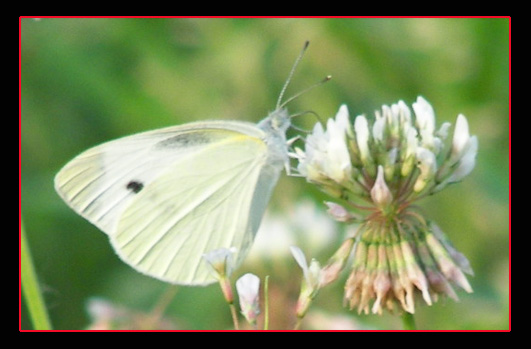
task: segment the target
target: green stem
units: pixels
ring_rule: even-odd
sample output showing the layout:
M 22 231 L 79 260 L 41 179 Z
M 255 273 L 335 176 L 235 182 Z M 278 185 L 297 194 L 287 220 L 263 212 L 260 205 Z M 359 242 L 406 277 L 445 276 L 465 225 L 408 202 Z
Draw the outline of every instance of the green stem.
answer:
M 265 278 L 264 287 L 264 305 L 265 309 L 264 314 L 264 330 L 268 330 L 269 322 L 269 309 L 268 292 L 269 276 L 268 274 Z
M 293 329 L 294 330 L 299 330 L 300 327 L 302 322 L 302 318 L 301 317 L 297 317 L 297 320 L 295 325 Z
M 39 285 L 36 273 L 33 264 L 29 248 L 21 217 L 20 262 L 21 284 L 24 297 L 33 326 L 34 330 L 51 330 L 52 328 Z
M 413 314 L 412 314 L 408 312 L 404 312 L 402 315 L 402 325 L 404 330 L 416 330 L 416 326 L 415 321 Z

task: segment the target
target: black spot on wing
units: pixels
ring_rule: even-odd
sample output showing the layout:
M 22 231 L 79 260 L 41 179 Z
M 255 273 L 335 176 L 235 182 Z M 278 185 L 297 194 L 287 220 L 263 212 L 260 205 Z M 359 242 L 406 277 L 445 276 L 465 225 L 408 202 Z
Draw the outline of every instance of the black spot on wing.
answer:
M 169 149 L 174 148 L 181 148 L 190 147 L 207 143 L 211 141 L 210 135 L 198 133 L 199 132 L 191 132 L 189 133 L 185 133 L 170 137 L 157 143 L 155 147 L 160 148 Z
M 137 193 L 138 193 L 142 190 L 144 186 L 141 182 L 133 180 L 126 185 L 126 189 L 130 190 L 131 191 L 136 194 Z

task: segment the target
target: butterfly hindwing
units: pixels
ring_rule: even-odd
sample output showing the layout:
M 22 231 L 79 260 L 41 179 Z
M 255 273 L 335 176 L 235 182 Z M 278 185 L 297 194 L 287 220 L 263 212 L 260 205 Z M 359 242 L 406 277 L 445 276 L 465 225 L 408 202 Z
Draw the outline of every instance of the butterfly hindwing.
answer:
M 116 234 L 110 237 L 113 245 L 120 256 L 139 270 L 167 281 L 188 284 L 201 284 L 214 280 L 208 267 L 202 258 L 203 254 L 215 249 L 236 247 L 236 261 L 246 254 L 246 250 L 256 231 L 251 213 L 256 187 L 267 159 L 267 147 L 260 139 L 241 135 L 229 137 L 225 141 L 210 145 L 188 157 L 179 160 L 169 169 L 146 187 L 125 209 L 118 224 Z

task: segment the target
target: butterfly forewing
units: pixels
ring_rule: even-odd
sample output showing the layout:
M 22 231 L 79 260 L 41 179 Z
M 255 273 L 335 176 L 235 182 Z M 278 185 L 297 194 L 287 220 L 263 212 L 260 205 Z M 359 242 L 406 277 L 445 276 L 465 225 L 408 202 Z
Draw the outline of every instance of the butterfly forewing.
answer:
M 171 162 L 189 152 L 190 148 L 174 149 L 173 153 L 155 145 L 182 133 L 182 127 L 173 127 L 156 131 L 148 132 L 126 137 L 102 144 L 83 152 L 63 167 L 55 178 L 55 186 L 57 191 L 70 207 L 108 234 L 112 234 L 114 230 L 121 211 L 134 197 L 138 189 L 158 176 Z

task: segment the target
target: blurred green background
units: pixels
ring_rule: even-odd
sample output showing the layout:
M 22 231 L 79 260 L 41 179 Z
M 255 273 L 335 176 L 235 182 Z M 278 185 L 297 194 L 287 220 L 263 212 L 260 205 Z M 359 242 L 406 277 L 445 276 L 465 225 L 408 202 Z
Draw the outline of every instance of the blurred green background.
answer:
M 420 203 L 451 239 L 456 247 L 469 258 L 476 275 L 470 279 L 474 294 L 459 291 L 460 301 L 442 300 L 432 306 L 419 306 L 416 315 L 418 329 L 446 329 L 503 330 L 509 328 L 509 19 L 26 19 L 21 19 L 21 94 L 22 122 L 21 207 L 28 239 L 54 329 L 83 329 L 94 325 L 87 308 L 101 315 L 110 311 L 135 314 L 137 318 L 151 311 L 168 285 L 138 273 L 118 259 L 108 241 L 107 236 L 70 210 L 53 191 L 53 175 L 70 159 L 87 148 L 123 135 L 197 120 L 214 119 L 235 119 L 257 122 L 273 109 L 280 89 L 305 40 L 312 42 L 289 88 L 289 96 L 330 74 L 333 80 L 299 98 L 288 106 L 291 112 L 311 110 L 326 118 L 334 115 L 341 103 L 348 104 L 352 117 L 362 113 L 370 115 L 382 105 L 404 100 L 409 105 L 421 94 L 434 106 L 439 124 L 445 121 L 454 123 L 458 112 L 467 116 L 472 134 L 478 135 L 480 145 L 476 168 L 467 179 Z M 271 329 L 290 329 L 294 322 L 293 307 L 298 293 L 300 270 L 285 249 L 266 234 L 263 238 L 271 255 L 250 258 L 238 271 L 270 276 Z M 230 314 L 217 285 L 204 288 L 180 288 L 165 315 L 176 329 L 231 329 Z M 319 294 L 303 327 L 317 329 L 346 328 L 401 329 L 400 320 L 396 315 L 360 315 L 342 307 L 343 278 Z M 306 212 L 324 212 L 321 202 L 326 198 L 301 178 L 282 177 L 269 207 L 278 221 L 292 222 L 300 205 L 310 207 Z M 309 255 L 325 262 L 340 240 L 340 234 L 312 240 L 310 234 L 320 234 L 331 226 L 325 222 L 321 230 L 317 224 L 290 237 L 290 241 L 300 245 Z M 310 115 L 296 119 L 295 124 L 309 130 L 316 119 Z M 24 300 L 22 304 L 22 329 L 32 329 Z M 112 307 L 95 304 L 94 298 L 112 303 Z

